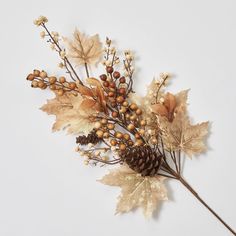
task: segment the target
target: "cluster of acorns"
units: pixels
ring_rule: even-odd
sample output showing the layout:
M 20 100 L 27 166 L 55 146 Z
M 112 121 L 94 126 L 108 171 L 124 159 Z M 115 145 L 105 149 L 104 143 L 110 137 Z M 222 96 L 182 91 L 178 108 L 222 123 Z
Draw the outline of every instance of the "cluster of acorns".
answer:
M 42 70 L 42 71 L 35 69 L 34 71 L 27 76 L 27 80 L 31 81 L 31 87 L 36 88 L 44 89 L 48 88 L 55 92 L 60 96 L 61 96 L 66 92 L 71 92 L 76 91 L 77 87 L 76 83 L 74 82 L 68 82 L 64 76 L 62 76 L 58 78 L 54 76 L 48 76 L 47 72 L 46 72 Z M 75 96 L 78 93 L 74 93 Z

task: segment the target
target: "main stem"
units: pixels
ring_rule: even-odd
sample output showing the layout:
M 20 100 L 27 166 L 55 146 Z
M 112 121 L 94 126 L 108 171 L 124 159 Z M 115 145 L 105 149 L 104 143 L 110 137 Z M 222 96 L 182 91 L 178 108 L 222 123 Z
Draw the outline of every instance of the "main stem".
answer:
M 179 177 L 178 179 L 192 194 L 207 208 L 221 223 L 234 235 L 236 235 L 236 233 L 222 218 L 211 208 L 209 206 L 198 194 L 182 177 Z

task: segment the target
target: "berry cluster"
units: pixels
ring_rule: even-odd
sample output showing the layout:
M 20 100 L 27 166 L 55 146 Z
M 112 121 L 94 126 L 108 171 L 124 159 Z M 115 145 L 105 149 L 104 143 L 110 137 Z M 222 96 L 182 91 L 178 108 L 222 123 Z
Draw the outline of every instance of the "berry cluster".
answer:
M 62 76 L 58 78 L 54 76 L 48 76 L 47 71 L 46 73 L 43 69 L 42 71 L 35 69 L 34 71 L 27 76 L 27 80 L 31 81 L 31 87 L 36 88 L 44 89 L 48 88 L 53 91 L 57 93 L 60 97 L 61 96 L 66 92 L 75 92 L 72 94 L 77 95 L 78 91 L 77 84 L 74 82 L 68 82 L 64 76 Z

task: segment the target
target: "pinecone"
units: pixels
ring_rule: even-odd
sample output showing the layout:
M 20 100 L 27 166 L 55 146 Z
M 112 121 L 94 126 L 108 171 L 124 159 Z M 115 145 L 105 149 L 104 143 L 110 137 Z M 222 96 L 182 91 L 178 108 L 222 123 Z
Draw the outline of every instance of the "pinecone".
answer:
M 129 167 L 138 173 L 141 173 L 142 176 L 152 176 L 157 175 L 159 169 L 161 165 L 162 159 L 163 156 L 158 154 L 149 146 L 136 146 L 138 147 L 133 147 L 122 152 L 121 157 L 125 163 L 127 163 Z
M 88 145 L 89 143 L 96 144 L 100 142 L 101 142 L 102 139 L 100 138 L 96 135 L 96 131 L 93 130 L 93 131 L 86 136 L 85 135 L 79 136 L 76 138 L 76 143 L 80 144 L 81 145 Z

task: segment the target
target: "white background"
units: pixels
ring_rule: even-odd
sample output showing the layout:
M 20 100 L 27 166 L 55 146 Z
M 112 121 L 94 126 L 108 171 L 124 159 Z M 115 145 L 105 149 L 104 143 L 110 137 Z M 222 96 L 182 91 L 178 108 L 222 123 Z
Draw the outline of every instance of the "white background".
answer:
M 95 181 L 106 173 L 107 169 L 99 168 L 85 167 L 75 151 L 75 137 L 67 136 L 63 133 L 51 133 L 50 129 L 54 119 L 38 109 L 48 98 L 52 97 L 51 93 L 32 89 L 24 77 L 35 68 L 44 69 L 57 75 L 61 73 L 57 67 L 58 57 L 39 36 L 40 30 L 31 23 L 40 14 L 48 16 L 50 28 L 68 36 L 73 32 L 75 26 L 90 34 L 100 33 L 101 37 L 109 36 L 115 39 L 121 49 L 129 48 L 135 52 L 137 58 L 136 90 L 144 94 L 144 88 L 154 76 L 163 71 L 167 71 L 175 75 L 169 90 L 176 92 L 182 89 L 191 88 L 190 97 L 190 113 L 196 121 L 211 120 L 211 133 L 208 143 L 209 149 L 207 153 L 185 163 L 184 175 L 200 194 L 232 227 L 236 228 L 235 183 L 236 175 L 235 171 L 236 161 L 235 149 L 236 119 L 236 66 L 236 4 L 235 0 L 161 1 L 108 1 L 102 0 L 96 1 L 86 0 L 48 1 L 2 1 L 0 12 L 1 47 L 0 52 L 1 67 L 0 112 L 0 236 L 85 236 L 132 235 L 167 236 L 174 235 L 185 236 L 212 235 L 216 236 L 231 235 L 201 204 L 178 183 L 173 181 L 166 181 L 170 200 L 160 206 L 154 218 L 148 221 L 143 218 L 141 211 L 137 211 L 121 216 L 114 216 L 116 198 L 120 189 L 105 186 Z

